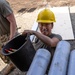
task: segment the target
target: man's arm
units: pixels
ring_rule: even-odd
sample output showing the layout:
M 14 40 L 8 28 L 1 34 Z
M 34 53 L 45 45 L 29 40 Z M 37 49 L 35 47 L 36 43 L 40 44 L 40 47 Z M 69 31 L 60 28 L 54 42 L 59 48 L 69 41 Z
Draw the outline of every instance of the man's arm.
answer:
M 47 45 L 52 47 L 56 47 L 57 44 L 60 40 L 57 38 L 56 37 L 52 38 L 49 37 L 42 34 L 38 32 L 35 31 L 32 33 L 36 36 L 43 42 Z
M 10 35 L 9 39 L 11 39 L 15 36 L 16 30 L 16 21 L 13 13 L 10 14 L 6 17 L 7 19 L 10 23 Z
M 25 30 L 23 33 L 23 35 L 27 33 L 34 34 L 36 37 L 37 35 L 37 39 L 38 38 L 47 45 L 52 47 L 56 47 L 57 44 L 60 40 L 59 39 L 55 37 L 51 39 L 50 37 L 43 35 L 43 34 L 36 31 L 29 30 Z

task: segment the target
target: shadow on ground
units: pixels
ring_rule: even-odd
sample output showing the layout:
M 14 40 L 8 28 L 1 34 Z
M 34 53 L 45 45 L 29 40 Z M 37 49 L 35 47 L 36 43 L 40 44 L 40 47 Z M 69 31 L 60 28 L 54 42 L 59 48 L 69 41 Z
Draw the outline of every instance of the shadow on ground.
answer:
M 36 10 L 36 8 L 22 8 L 16 12 L 21 13 L 30 12 L 34 12 L 32 11 Z

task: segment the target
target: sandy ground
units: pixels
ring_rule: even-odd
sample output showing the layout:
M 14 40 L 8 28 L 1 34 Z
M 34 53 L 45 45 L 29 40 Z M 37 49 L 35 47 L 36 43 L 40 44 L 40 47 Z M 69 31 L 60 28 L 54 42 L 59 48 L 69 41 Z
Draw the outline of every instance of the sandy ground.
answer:
M 6 0 L 10 3 L 12 10 L 13 8 L 13 12 L 14 12 L 17 24 L 18 27 L 21 27 L 21 29 L 19 29 L 19 32 L 21 32 L 25 29 L 31 29 L 35 19 L 37 15 L 37 11 L 35 11 L 42 7 L 45 7 L 46 3 L 49 7 L 54 7 L 59 6 L 57 7 L 62 6 L 74 6 L 75 4 L 75 0 L 70 1 L 72 0 L 56 0 L 58 1 L 54 0 L 17 0 L 11 1 L 13 0 Z M 30 15 L 30 13 L 31 13 L 31 14 Z
M 38 10 L 37 9 L 32 12 L 30 14 L 29 12 L 16 14 L 15 16 L 18 28 L 20 27 L 22 28 L 17 30 L 20 32 L 22 32 L 26 29 L 31 29 L 35 21 L 37 16 L 37 12 Z
M 13 9 L 17 24 L 18 27 L 21 27 L 21 29 L 19 29 L 19 32 L 23 32 L 23 30 L 27 29 L 31 29 L 35 19 L 37 16 L 37 10 L 40 8 L 45 6 L 46 2 L 46 0 L 17 0 L 11 1 L 13 0 L 7 0 L 10 4 L 12 9 Z M 48 0 L 48 2 L 49 6 L 53 7 L 54 6 L 70 6 L 70 7 L 75 5 L 75 0 L 56 0 L 58 1 L 54 0 Z M 13 69 L 15 70 L 13 71 L 8 75 L 25 75 L 25 72 L 21 72 L 20 70 L 16 68 L 17 69 Z M 75 23 L 75 11 L 73 12 L 70 11 L 71 19 L 73 27 L 73 28 L 75 34 L 75 25 L 74 27 Z M 71 50 L 75 48 L 75 41 L 73 40 L 68 40 L 69 43 L 70 41 L 71 46 Z M 1 73 L 0 75 L 2 75 Z
M 27 29 L 31 29 L 34 22 L 34 20 L 37 20 L 35 19 L 37 16 L 37 11 L 35 11 L 42 7 L 45 7 L 46 3 L 49 7 L 54 7 L 58 6 L 56 7 L 63 6 L 74 6 L 75 4 L 74 5 L 75 1 L 75 0 L 70 1 L 72 0 L 65 0 L 67 1 L 63 0 L 56 0 L 58 1 L 54 0 L 17 0 L 11 1 L 13 0 L 7 0 L 10 4 L 12 9 L 13 9 L 15 16 L 18 28 L 19 27 L 21 27 L 21 29 L 19 29 L 19 32 L 23 32 L 23 30 Z
M 75 0 L 17 0 L 11 1 L 13 0 L 7 0 L 10 4 L 15 14 L 16 13 L 21 12 L 25 12 L 27 10 L 25 9 L 35 8 L 39 8 L 43 6 L 48 2 L 49 5 L 53 7 L 58 6 L 74 6 L 75 4 Z

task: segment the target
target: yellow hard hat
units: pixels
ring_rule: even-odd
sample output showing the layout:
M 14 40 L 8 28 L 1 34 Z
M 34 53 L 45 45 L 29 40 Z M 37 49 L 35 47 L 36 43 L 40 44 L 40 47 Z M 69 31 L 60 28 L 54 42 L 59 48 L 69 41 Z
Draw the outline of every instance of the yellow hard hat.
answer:
M 56 22 L 54 13 L 50 10 L 49 9 L 45 9 L 43 10 L 39 13 L 37 18 L 37 22 L 45 23 L 49 23 Z

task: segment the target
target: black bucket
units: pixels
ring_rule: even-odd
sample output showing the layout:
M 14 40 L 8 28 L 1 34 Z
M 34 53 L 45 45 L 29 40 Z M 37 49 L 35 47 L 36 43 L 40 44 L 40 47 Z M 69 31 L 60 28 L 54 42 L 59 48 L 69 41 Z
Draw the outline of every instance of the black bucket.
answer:
M 29 68 L 33 58 L 35 54 L 35 51 L 33 46 L 30 40 L 30 36 L 26 35 L 27 36 L 18 35 L 18 36 L 9 41 L 3 48 L 2 50 L 2 54 L 9 57 L 10 59 L 17 67 L 18 68 L 22 71 L 27 71 Z M 10 48 L 15 49 L 15 51 L 11 53 L 7 53 L 5 50 Z

